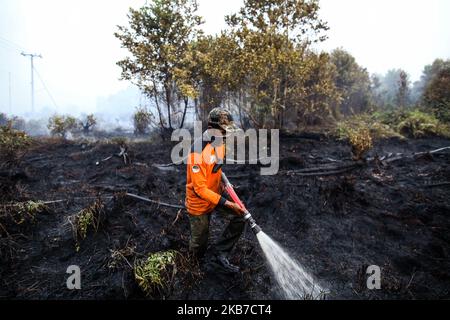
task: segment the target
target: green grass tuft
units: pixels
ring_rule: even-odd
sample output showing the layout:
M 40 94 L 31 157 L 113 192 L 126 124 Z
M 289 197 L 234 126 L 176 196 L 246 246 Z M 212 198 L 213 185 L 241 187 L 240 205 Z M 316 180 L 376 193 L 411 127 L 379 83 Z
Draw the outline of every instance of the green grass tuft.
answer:
M 135 278 L 139 286 L 147 295 L 151 295 L 155 290 L 164 289 L 169 285 L 169 275 L 176 263 L 177 252 L 173 250 L 163 252 L 159 252 L 151 254 L 145 259 L 137 260 L 135 264 L 134 271 Z

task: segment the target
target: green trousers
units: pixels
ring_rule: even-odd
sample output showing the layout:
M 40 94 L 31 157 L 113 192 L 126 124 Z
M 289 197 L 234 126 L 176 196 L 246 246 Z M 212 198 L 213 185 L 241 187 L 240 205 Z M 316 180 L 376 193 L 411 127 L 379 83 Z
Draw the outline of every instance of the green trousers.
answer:
M 238 215 L 226 207 L 221 206 L 217 206 L 213 212 L 216 212 L 229 221 L 227 226 L 218 240 L 215 245 L 215 250 L 219 253 L 229 254 L 239 239 L 245 227 L 245 221 L 243 217 Z M 201 258 L 206 252 L 209 234 L 209 227 L 212 213 L 211 213 L 198 216 L 189 215 L 191 234 L 189 246 L 189 250 L 198 257 Z

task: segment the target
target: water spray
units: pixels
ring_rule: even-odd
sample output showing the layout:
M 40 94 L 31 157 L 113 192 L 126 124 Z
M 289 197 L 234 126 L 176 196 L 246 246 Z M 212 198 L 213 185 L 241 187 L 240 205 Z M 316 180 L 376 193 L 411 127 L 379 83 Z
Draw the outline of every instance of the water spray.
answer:
M 245 211 L 244 218 L 248 223 L 251 229 L 256 236 L 266 259 L 283 294 L 284 298 L 291 300 L 300 299 L 323 299 L 328 292 L 318 285 L 312 276 L 308 274 L 301 264 L 294 259 L 278 244 L 267 235 L 256 222 L 237 195 L 225 174 L 222 171 L 222 180 L 225 186 L 225 189 L 234 202 L 240 206 Z
M 223 181 L 225 185 L 225 189 L 235 203 L 239 205 L 245 212 L 244 218 L 249 224 L 251 229 L 254 233 L 256 236 L 259 232 L 263 231 L 262 230 L 245 206 L 235 192 L 233 187 L 226 176 L 222 171 L 222 181 Z

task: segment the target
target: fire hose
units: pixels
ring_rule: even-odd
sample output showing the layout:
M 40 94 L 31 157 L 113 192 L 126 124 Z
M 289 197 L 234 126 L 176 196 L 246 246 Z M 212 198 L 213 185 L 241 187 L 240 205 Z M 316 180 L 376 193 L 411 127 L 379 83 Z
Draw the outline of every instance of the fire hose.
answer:
M 247 221 L 255 235 L 262 231 L 261 227 L 257 224 L 255 220 L 240 199 L 236 193 L 232 185 L 229 181 L 224 172 L 222 172 L 222 180 L 225 186 L 225 190 L 236 204 L 243 209 L 245 213 L 244 216 L 245 221 Z
M 229 181 L 225 174 L 222 171 L 222 180 L 225 186 L 225 190 L 236 204 L 244 210 L 244 220 L 249 223 L 250 227 L 255 235 L 262 231 L 261 227 L 257 224 L 255 220 L 240 199 L 236 193 L 232 185 Z M 129 193 L 126 193 L 127 196 L 144 201 L 164 206 L 182 209 L 184 208 L 184 206 L 174 205 L 169 204 L 162 202 L 160 202 Z

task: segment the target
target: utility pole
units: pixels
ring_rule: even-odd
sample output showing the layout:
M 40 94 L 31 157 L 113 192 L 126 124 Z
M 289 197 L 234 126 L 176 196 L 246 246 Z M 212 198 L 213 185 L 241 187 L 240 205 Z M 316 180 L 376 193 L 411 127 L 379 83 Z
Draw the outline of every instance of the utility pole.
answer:
M 31 101 L 32 111 L 34 114 L 34 105 L 35 101 L 34 96 L 34 59 L 35 57 L 40 58 L 42 58 L 42 55 L 27 53 L 22 52 L 21 55 L 26 57 L 30 57 L 31 67 Z

